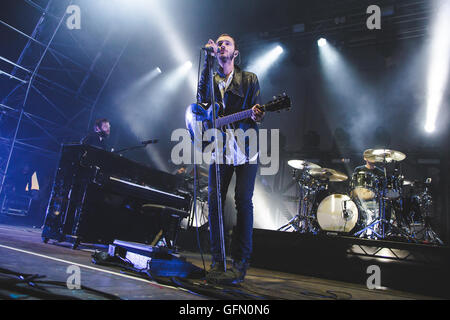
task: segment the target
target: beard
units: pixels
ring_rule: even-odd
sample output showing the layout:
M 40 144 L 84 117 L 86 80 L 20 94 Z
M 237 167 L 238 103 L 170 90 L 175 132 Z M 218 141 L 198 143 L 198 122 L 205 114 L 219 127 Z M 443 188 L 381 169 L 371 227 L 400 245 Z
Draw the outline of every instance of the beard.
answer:
M 227 55 L 221 55 L 217 58 L 222 62 L 232 61 L 234 58 L 234 52 Z
M 105 138 L 107 138 L 109 135 L 110 134 L 104 131 L 99 131 L 98 133 L 100 137 Z

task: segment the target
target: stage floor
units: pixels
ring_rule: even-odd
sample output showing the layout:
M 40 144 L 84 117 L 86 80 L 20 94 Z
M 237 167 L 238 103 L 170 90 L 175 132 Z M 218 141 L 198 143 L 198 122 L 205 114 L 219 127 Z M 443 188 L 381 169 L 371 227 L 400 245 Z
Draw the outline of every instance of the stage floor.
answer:
M 41 241 L 41 230 L 32 228 L 6 225 L 0 225 L 0 268 L 6 269 L 20 273 L 45 275 L 47 280 L 66 282 L 69 276 L 68 267 L 74 264 L 80 268 L 80 275 L 81 285 L 107 293 L 126 300 L 209 300 L 215 298 L 204 294 L 196 294 L 184 289 L 151 281 L 123 271 L 119 268 L 100 266 L 91 262 L 94 249 L 83 246 L 74 251 L 68 243 L 56 243 L 51 240 L 46 244 Z M 371 290 L 362 285 L 355 284 L 267 270 L 259 268 L 250 268 L 245 281 L 239 288 L 247 292 L 252 293 L 255 300 L 265 298 L 288 300 L 329 300 L 342 299 L 365 300 L 394 300 L 437 299 L 437 298 L 393 290 L 387 288 Z M 203 266 L 200 254 L 184 251 L 179 253 L 193 264 L 199 267 Z M 97 299 L 79 290 L 67 290 L 63 294 L 83 299 Z M 209 255 L 204 255 L 205 263 L 208 268 L 210 261 Z

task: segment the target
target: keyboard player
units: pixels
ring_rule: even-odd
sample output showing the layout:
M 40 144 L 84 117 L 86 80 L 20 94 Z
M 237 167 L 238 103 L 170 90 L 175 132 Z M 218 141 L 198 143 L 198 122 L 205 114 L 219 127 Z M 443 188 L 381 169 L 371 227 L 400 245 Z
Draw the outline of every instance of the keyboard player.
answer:
M 81 140 L 81 143 L 97 147 L 106 151 L 110 151 L 111 149 L 109 145 L 109 139 L 111 126 L 109 120 L 105 118 L 101 118 L 96 120 L 94 126 L 94 130 Z

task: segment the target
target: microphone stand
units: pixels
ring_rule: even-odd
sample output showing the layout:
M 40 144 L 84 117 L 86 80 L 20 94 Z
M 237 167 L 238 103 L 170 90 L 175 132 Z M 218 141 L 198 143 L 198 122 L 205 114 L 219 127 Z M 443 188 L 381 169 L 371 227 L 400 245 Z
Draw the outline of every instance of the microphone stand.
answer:
M 226 264 L 226 260 L 225 243 L 224 234 L 223 219 L 222 206 L 220 170 L 218 162 L 219 156 L 218 140 L 216 136 L 215 141 L 215 149 L 216 155 L 215 164 L 216 182 L 217 204 L 218 217 L 219 229 L 219 235 L 221 248 L 221 252 L 224 265 L 224 271 L 226 272 L 227 269 Z M 207 54 L 207 63 L 209 71 L 210 92 L 210 96 L 212 109 L 212 127 L 215 133 L 216 131 L 216 127 L 217 111 L 215 97 L 215 92 L 213 71 L 214 61 L 212 54 L 209 51 Z M 220 154 L 221 154 L 223 150 L 220 150 Z

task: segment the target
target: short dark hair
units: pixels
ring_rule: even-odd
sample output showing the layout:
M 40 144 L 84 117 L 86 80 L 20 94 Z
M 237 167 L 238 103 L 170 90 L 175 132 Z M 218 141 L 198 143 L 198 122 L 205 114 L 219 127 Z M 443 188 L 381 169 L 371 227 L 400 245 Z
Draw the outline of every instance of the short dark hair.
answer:
M 235 49 L 236 50 L 238 50 L 238 44 L 235 38 L 229 34 L 225 33 L 220 34 L 217 38 L 216 41 L 217 43 L 217 39 L 218 39 L 223 36 L 226 36 L 232 38 L 234 43 Z
M 96 120 L 94 125 L 94 129 L 97 128 L 101 128 L 101 125 L 106 122 L 110 123 L 108 122 L 110 121 L 106 118 L 101 118 Z

